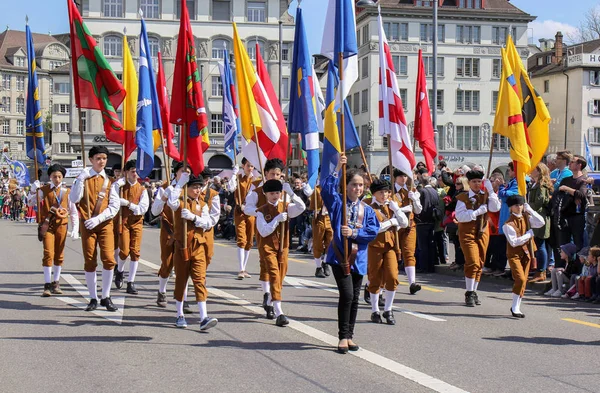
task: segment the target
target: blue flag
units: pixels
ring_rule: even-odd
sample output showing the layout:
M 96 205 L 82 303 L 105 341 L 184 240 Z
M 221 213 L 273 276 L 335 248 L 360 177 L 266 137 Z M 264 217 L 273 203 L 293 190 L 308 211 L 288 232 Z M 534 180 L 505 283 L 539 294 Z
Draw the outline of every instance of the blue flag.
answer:
M 17 180 L 20 187 L 25 187 L 30 185 L 30 179 L 29 170 L 23 162 L 9 159 L 3 152 L 3 157 L 10 167 L 13 177 Z
M 225 49 L 223 64 L 219 63 L 223 95 L 222 113 L 224 129 L 224 151 L 233 161 L 239 152 L 239 148 L 237 145 L 237 140 L 240 133 L 241 129 L 235 92 L 235 87 L 233 82 L 233 78 L 229 62 L 228 53 Z
M 305 29 L 302 16 L 302 10 L 299 6 L 297 10 L 292 70 L 288 123 L 288 129 L 290 133 L 300 133 L 302 137 L 302 147 L 305 152 L 308 165 L 308 183 L 314 189 L 317 180 L 319 164 L 319 129 L 317 121 L 315 94 L 313 87 L 312 57 L 309 52 Z
M 584 135 L 585 150 L 587 165 L 590 171 L 595 171 L 594 159 L 591 153 L 587 139 L 588 138 Z
M 138 175 L 142 178 L 148 177 L 154 166 L 154 130 L 162 130 L 162 124 L 159 104 L 155 81 L 155 76 L 152 65 L 152 59 L 149 47 L 145 22 L 142 18 L 141 23 L 140 43 L 139 74 L 138 78 L 139 82 L 138 102 L 137 106 L 136 143 L 138 147 L 137 154 L 137 162 L 136 167 Z
M 31 33 L 28 25 L 26 25 L 27 52 L 28 62 L 28 85 L 26 115 L 26 149 L 27 157 L 34 159 L 36 156 L 38 163 L 44 165 L 46 158 L 44 151 L 44 139 L 43 118 L 40 106 L 39 91 L 35 55 Z

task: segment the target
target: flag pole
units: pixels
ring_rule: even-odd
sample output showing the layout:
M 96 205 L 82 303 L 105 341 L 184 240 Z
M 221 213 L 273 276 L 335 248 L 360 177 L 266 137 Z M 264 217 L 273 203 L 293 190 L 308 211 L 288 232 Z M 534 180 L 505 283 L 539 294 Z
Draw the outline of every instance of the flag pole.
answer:
M 486 179 L 489 179 L 491 166 L 492 160 L 493 150 L 494 146 L 493 145 L 494 133 L 491 133 L 490 149 L 489 156 L 487 171 Z
M 392 187 L 391 191 L 393 197 L 395 191 L 394 187 L 393 176 L 393 162 L 392 158 L 391 139 L 391 134 L 387 134 L 388 142 L 388 163 L 390 178 L 390 183 Z M 397 247 L 399 247 L 400 243 L 399 234 L 397 230 L 392 230 L 394 231 L 395 245 Z
M 34 150 L 34 163 L 35 177 L 36 181 L 39 181 L 39 176 L 38 157 L 37 152 L 38 150 L 37 145 L 36 134 L 36 130 L 34 125 L 32 125 L 33 144 Z M 36 191 L 36 209 L 37 207 L 36 216 L 36 223 L 40 223 L 40 208 L 39 191 L 39 187 Z M 40 154 L 44 154 L 41 151 Z
M 341 184 L 342 196 L 342 226 L 347 226 L 347 207 L 346 172 L 346 164 L 343 164 L 341 169 L 342 173 L 340 184 Z M 344 105 L 342 101 L 340 108 L 340 140 L 342 152 L 342 156 L 345 156 L 346 152 L 345 137 L 345 132 Z M 348 242 L 346 237 L 343 241 L 343 256 L 344 260 L 340 262 L 345 275 L 350 275 L 350 266 L 348 262 Z M 339 89 L 343 89 L 343 53 L 339 52 L 339 81 L 340 79 Z M 340 91 L 340 98 L 344 92 Z
M 257 153 L 257 157 L 260 167 L 260 169 L 261 177 L 264 184 L 265 179 L 264 178 L 264 173 L 262 161 L 260 153 L 260 149 L 259 142 L 257 134 L 256 125 L 252 123 L 252 126 L 254 134 L 256 147 Z
M 362 161 L 363 159 L 363 163 L 368 174 L 369 173 L 370 175 L 370 171 L 366 158 L 362 145 L 360 147 L 359 145 Z M 389 145 L 389 140 L 388 142 L 388 147 Z
M 187 124 L 184 122 L 182 125 L 182 136 L 183 158 L 183 173 L 187 172 L 188 168 L 188 162 L 187 139 Z M 189 261 L 187 246 L 187 220 L 183 220 L 183 228 L 182 251 L 184 261 Z M 182 209 L 186 207 L 188 191 L 187 183 L 183 189 L 183 200 Z
M 78 107 L 79 127 L 80 139 L 81 143 L 82 161 L 86 162 L 85 161 L 85 157 L 84 159 L 85 153 L 84 138 L 82 126 L 82 112 L 80 107 Z M 85 199 L 85 204 L 87 208 L 87 213 L 88 219 L 91 218 L 89 203 L 89 193 L 85 192 L 84 191 Z M 84 170 L 85 168 L 85 163 L 84 165 Z M 85 186 L 85 182 L 84 180 L 84 184 Z

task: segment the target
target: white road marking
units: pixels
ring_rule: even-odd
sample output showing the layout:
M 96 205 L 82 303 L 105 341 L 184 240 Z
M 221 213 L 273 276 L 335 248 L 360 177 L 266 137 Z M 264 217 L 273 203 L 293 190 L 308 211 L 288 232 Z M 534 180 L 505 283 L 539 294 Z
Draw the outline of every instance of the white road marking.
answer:
M 84 300 L 76 299 L 69 297 L 58 296 L 56 298 L 68 304 L 84 310 L 87 306 L 89 297 L 89 292 L 86 286 L 70 274 L 62 274 L 61 277 L 78 292 L 80 296 L 84 298 Z M 112 301 L 119 309 L 115 312 L 110 312 L 105 310 L 98 304 L 98 309 L 90 313 L 92 313 L 99 316 L 121 325 L 123 317 L 125 305 L 125 297 L 119 296 L 115 297 L 111 297 Z
M 158 271 L 160 269 L 160 265 L 155 264 L 146 260 L 140 258 L 138 261 L 139 263 L 156 270 Z
M 407 379 L 440 393 L 468 393 L 466 391 L 404 365 L 362 348 L 358 351 L 348 353 L 357 357 Z M 289 318 L 290 323 L 288 327 L 334 347 L 338 345 L 338 338 L 302 323 Z M 234 304 L 238 305 L 259 315 L 263 315 L 263 309 L 233 295 L 215 288 L 209 287 L 208 289 L 211 294 L 224 299 Z
M 327 283 L 298 278 L 290 276 L 286 276 L 284 279 L 285 282 L 297 288 L 311 287 L 338 294 L 337 286 Z M 434 322 L 446 322 L 446 320 L 441 318 L 404 309 L 394 306 L 393 309 L 402 313 L 416 317 Z

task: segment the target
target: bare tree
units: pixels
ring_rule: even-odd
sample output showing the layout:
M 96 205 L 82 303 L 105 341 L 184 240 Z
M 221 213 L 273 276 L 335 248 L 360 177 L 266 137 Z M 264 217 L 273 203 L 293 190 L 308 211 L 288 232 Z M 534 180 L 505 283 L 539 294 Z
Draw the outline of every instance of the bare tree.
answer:
M 582 21 L 580 21 L 579 26 L 576 32 L 572 33 L 567 33 L 566 37 L 569 42 L 574 43 L 580 43 L 593 40 L 600 39 L 600 7 L 597 6 L 590 9 L 585 13 Z

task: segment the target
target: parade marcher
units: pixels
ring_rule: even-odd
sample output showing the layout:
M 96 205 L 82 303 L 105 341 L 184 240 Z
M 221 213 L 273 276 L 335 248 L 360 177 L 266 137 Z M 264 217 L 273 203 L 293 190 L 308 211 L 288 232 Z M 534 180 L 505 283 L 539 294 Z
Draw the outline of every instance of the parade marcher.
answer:
M 115 247 L 114 256 L 115 261 L 118 261 L 120 249 L 119 251 L 119 237 L 121 229 L 119 225 L 119 213 L 113 219 L 113 227 L 114 243 Z M 106 171 L 108 172 L 112 171 L 112 176 L 108 175 L 110 180 L 113 184 L 122 177 L 122 166 L 120 162 L 113 165 L 111 170 Z
M 281 233 L 280 224 L 289 225 L 288 220 L 302 214 L 305 209 L 305 205 L 301 198 L 296 195 L 288 183 L 283 184 L 278 180 L 267 180 L 262 187 L 266 197 L 267 203 L 259 207 L 256 212 L 256 222 L 257 230 L 260 235 L 258 239 L 258 246 L 260 258 L 265 264 L 270 285 L 270 290 L 266 305 L 267 319 L 276 318 L 276 325 L 282 327 L 290 323 L 283 312 L 281 305 L 282 298 L 281 294 L 283 281 L 287 272 L 288 262 L 288 256 L 290 244 L 289 234 Z M 286 192 L 291 200 L 288 205 L 280 199 L 282 191 Z
M 373 209 L 360 201 L 360 197 L 364 190 L 364 181 L 359 171 L 350 168 L 346 173 L 346 178 L 341 180 L 346 182 L 347 201 L 343 201 L 342 196 L 339 192 L 339 181 L 338 174 L 343 164 L 347 164 L 347 157 L 342 155 L 334 172 L 323 180 L 321 195 L 329 213 L 334 233 L 333 241 L 327 252 L 326 262 L 332 266 L 332 272 L 335 278 L 339 293 L 338 312 L 338 352 L 344 354 L 350 350 L 357 351 L 360 347 L 354 343 L 353 338 L 354 328 L 357 316 L 359 296 L 363 277 L 367 272 L 367 252 L 368 244 L 376 238 L 379 231 L 380 224 Z M 346 203 L 347 225 L 342 226 L 342 206 Z M 344 255 L 344 242 L 347 242 L 348 255 Z M 346 270 L 348 266 L 350 271 Z
M 100 258 L 103 264 L 102 277 L 102 291 L 100 305 L 104 306 L 109 311 L 115 311 L 119 309 L 111 302 L 110 291 L 114 273 L 115 261 L 113 253 L 115 249 L 113 233 L 113 223 L 112 219 L 119 211 L 120 199 L 118 193 L 111 186 L 110 180 L 105 170 L 109 152 L 105 146 L 93 146 L 88 153 L 89 160 L 92 164 L 92 168 L 84 168 L 75 181 L 72 187 L 69 199 L 78 206 L 79 214 L 84 225 L 80 225 L 84 260 L 84 267 L 87 286 L 91 299 L 85 311 L 94 311 L 97 307 L 97 279 L 96 275 L 97 259 L 97 247 L 100 247 Z
M 531 208 L 520 194 L 507 197 L 507 204 L 511 213 L 509 217 L 502 228 L 507 240 L 506 253 L 508 261 L 514 281 L 512 292 L 513 296 L 511 311 L 513 317 L 520 318 L 525 317 L 520 308 L 525 291 L 529 270 L 535 254 L 536 248 L 534 240 L 534 233 L 532 228 L 539 228 L 545 225 L 545 219 Z
M 395 321 L 392 308 L 396 290 L 398 285 L 398 258 L 397 229 L 408 227 L 408 219 L 395 201 L 389 200 L 392 188 L 391 184 L 386 180 L 374 179 L 370 186 L 372 197 L 371 205 L 380 224 L 378 235 L 368 246 L 368 264 L 367 268 L 369 282 L 368 286 L 372 308 L 371 321 L 375 323 L 382 323 L 379 305 L 379 292 L 381 286 L 385 287 L 385 301 L 383 317 L 388 325 L 395 325 Z
M 245 201 L 248 194 L 252 186 L 254 166 L 244 157 L 242 161 L 243 174 L 238 174 L 239 170 L 237 166 L 233 169 L 233 174 L 229 182 L 229 190 L 234 193 L 235 203 L 234 216 L 239 268 L 237 279 L 252 278 L 245 269 L 249 258 L 250 251 L 253 245 L 255 225 L 255 217 L 244 213 Z
M 76 206 L 69 199 L 70 190 L 62 182 L 67 170 L 59 164 L 54 164 L 49 167 L 47 172 L 50 179 L 50 183 L 42 186 L 37 179 L 31 186 L 28 201 L 29 206 L 36 206 L 39 197 L 40 203 L 40 219 L 38 233 L 42 238 L 43 246 L 43 254 L 42 263 L 44 274 L 44 290 L 42 296 L 47 297 L 53 294 L 62 294 L 60 287 L 60 276 L 64 259 L 64 250 L 67 236 L 68 222 L 71 221 L 71 236 L 73 240 L 79 238 L 79 219 Z
M 180 328 L 188 327 L 184 315 L 183 306 L 184 296 L 189 278 L 191 277 L 195 291 L 200 317 L 200 330 L 206 330 L 215 326 L 219 321 L 215 318 L 208 317 L 206 302 L 207 298 L 206 277 L 208 249 L 204 232 L 212 228 L 208 205 L 200 197 L 205 182 L 202 176 L 195 176 L 189 177 L 189 173 L 182 173 L 179 181 L 187 179 L 188 193 L 187 201 L 183 202 L 182 189 L 178 184 L 171 192 L 167 203 L 174 212 L 174 227 L 176 244 L 173 262 L 176 275 L 174 297 L 176 301 L 176 309 L 177 315 L 176 326 Z M 184 220 L 187 221 L 187 230 L 184 234 Z
M 500 202 L 489 180 L 485 179 L 485 191 L 482 187 L 484 174 L 480 171 L 472 170 L 467 172 L 470 190 L 466 193 L 458 194 L 455 214 L 459 228 L 459 240 L 465 259 L 465 267 L 464 265 L 466 287 L 465 300 L 466 305 L 470 307 L 481 304 L 477 294 L 478 284 L 481 278 L 484 263 L 489 240 L 489 233 L 487 211 L 496 212 L 500 210 Z
M 211 223 L 210 229 L 204 231 L 204 235 L 207 243 L 207 265 L 209 265 L 214 254 L 214 228 L 217 224 L 219 222 L 221 211 L 219 192 L 211 187 L 211 179 L 213 178 L 213 174 L 209 168 L 205 168 L 201 175 L 203 177 L 205 184 L 201 192 L 200 197 L 209 208 L 209 212 Z
M 420 290 L 421 286 L 416 283 L 416 260 L 415 256 L 417 241 L 417 234 L 416 223 L 413 216 L 421 213 L 422 207 L 420 197 L 420 193 L 413 188 L 409 188 L 407 181 L 409 176 L 396 168 L 393 173 L 395 184 L 395 194 L 394 199 L 400 206 L 402 212 L 406 214 L 409 221 L 408 227 L 400 229 L 398 233 L 400 244 L 400 249 L 406 275 L 409 282 L 409 290 L 412 295 Z
M 136 160 L 130 160 L 125 164 L 124 171 L 124 177 L 119 178 L 114 184 L 113 187 L 116 193 L 121 192 L 120 204 L 121 208 L 121 226 L 119 240 L 119 251 L 117 267 L 114 277 L 115 286 L 119 289 L 123 286 L 124 269 L 127 258 L 130 257 L 129 273 L 127 281 L 127 287 L 126 292 L 130 294 L 139 294 L 134 284 L 140 257 L 142 239 L 144 215 L 148 209 L 149 205 L 149 198 L 145 187 L 138 182 L 139 177 L 136 171 Z
M 316 266 L 315 277 L 322 278 L 328 277 L 330 273 L 329 265 L 324 262 L 324 258 L 331 242 L 333 237 L 333 232 L 328 212 L 323 202 L 321 195 L 321 188 L 318 184 L 313 190 L 307 183 L 303 190 L 304 194 L 310 198 L 310 205 L 309 210 L 313 212 L 312 227 L 312 237 L 313 241 L 312 246 L 313 257 Z

